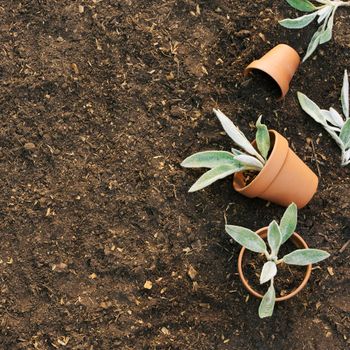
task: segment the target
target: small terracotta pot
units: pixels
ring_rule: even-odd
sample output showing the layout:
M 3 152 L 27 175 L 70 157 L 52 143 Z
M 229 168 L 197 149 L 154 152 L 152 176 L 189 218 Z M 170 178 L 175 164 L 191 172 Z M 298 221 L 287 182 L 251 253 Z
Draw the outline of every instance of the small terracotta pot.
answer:
M 300 208 L 304 207 L 312 198 L 317 190 L 318 184 L 318 178 L 310 168 L 289 148 L 287 140 L 275 130 L 269 130 L 272 148 L 270 155 L 264 167 L 247 186 L 244 179 L 244 172 L 235 173 L 233 183 L 234 189 L 241 194 L 250 198 L 258 197 L 286 207 L 293 202 Z M 251 143 L 255 146 L 255 140 Z
M 240 278 L 245 288 L 253 295 L 258 298 L 262 299 L 263 295 L 254 290 L 250 285 L 244 275 L 242 266 L 243 264 L 244 254 L 247 248 L 242 247 L 238 259 L 238 270 Z M 287 300 L 293 297 L 303 289 L 307 283 L 311 275 L 312 265 L 307 265 L 304 278 L 301 284 L 295 289 L 290 293 L 281 297 L 277 297 L 275 301 L 282 301 Z M 301 236 L 296 233 L 294 233 L 290 238 L 293 244 L 299 249 L 304 249 L 308 248 L 308 246 Z M 262 238 L 266 240 L 268 227 L 264 227 L 255 232 Z
M 264 72 L 274 79 L 280 88 L 281 92 L 281 99 L 284 98 L 288 91 L 290 82 L 300 63 L 300 57 L 296 51 L 291 47 L 285 44 L 279 44 L 268 52 L 260 59 L 254 61 L 245 68 L 244 75 L 247 76 L 252 70 L 256 69 Z

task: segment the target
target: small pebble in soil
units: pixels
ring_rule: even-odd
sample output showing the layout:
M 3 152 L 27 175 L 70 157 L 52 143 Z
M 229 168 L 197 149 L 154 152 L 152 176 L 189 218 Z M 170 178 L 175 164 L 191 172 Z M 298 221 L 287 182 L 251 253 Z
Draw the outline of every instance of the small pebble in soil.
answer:
M 144 288 L 149 290 L 152 289 L 153 285 L 151 281 L 147 280 L 144 284 Z
M 190 264 L 188 271 L 188 276 L 193 280 L 195 279 L 198 273 Z
M 52 270 L 58 272 L 62 272 L 67 268 L 67 264 L 66 264 L 62 262 L 58 264 L 54 264 L 52 267 Z
M 334 275 L 334 271 L 332 267 L 328 266 L 330 267 L 327 267 L 327 272 L 328 270 L 329 275 L 333 276 Z
M 24 149 L 28 151 L 31 151 L 35 149 L 36 147 L 34 143 L 28 142 L 30 143 L 25 143 L 24 145 Z
M 98 276 L 94 273 L 93 273 L 88 276 L 90 280 L 91 279 L 96 279 L 97 277 Z
M 161 329 L 162 333 L 166 335 L 170 335 L 170 331 L 165 327 L 162 327 Z

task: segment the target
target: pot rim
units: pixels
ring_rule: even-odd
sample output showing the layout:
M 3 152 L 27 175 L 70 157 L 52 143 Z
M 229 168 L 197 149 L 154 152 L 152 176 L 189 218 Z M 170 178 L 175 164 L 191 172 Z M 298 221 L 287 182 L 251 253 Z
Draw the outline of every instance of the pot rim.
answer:
M 258 193 L 256 193 L 252 196 L 247 196 L 252 197 L 256 197 L 265 192 L 267 189 L 278 175 L 281 170 L 286 159 L 289 151 L 289 147 L 288 142 L 284 137 L 275 130 L 269 128 L 269 133 L 274 136 L 273 147 L 271 153 L 264 166 L 255 178 L 249 184 L 242 187 L 238 187 L 237 181 L 238 177 L 243 176 L 244 171 L 240 172 L 234 174 L 233 186 L 236 191 L 247 195 L 247 191 L 248 192 L 252 191 L 254 192 L 254 188 L 258 182 L 266 182 L 263 190 Z M 270 174 L 270 167 L 269 165 L 277 160 L 280 164 L 280 166 L 274 174 Z M 282 158 L 278 157 L 279 149 L 284 149 L 283 151 Z M 252 144 L 255 148 L 256 142 L 255 138 L 253 142 L 252 140 Z M 263 178 L 270 179 L 264 181 Z
M 258 298 L 262 299 L 263 295 L 259 293 L 254 289 L 250 285 L 243 272 L 243 267 L 242 269 L 243 262 L 243 258 L 246 248 L 243 246 L 239 254 L 238 261 L 238 270 L 240 278 L 244 286 L 248 291 L 251 294 Z M 275 301 L 282 301 L 287 300 L 293 297 L 301 291 L 306 285 L 311 275 L 312 264 L 307 265 L 304 278 L 300 285 L 290 293 L 287 294 L 281 297 L 277 297 Z M 294 232 L 290 239 L 291 239 L 293 244 L 299 248 L 308 248 L 307 244 L 304 240 L 298 233 Z M 267 237 L 267 232 L 268 228 L 267 226 L 255 231 L 263 239 Z

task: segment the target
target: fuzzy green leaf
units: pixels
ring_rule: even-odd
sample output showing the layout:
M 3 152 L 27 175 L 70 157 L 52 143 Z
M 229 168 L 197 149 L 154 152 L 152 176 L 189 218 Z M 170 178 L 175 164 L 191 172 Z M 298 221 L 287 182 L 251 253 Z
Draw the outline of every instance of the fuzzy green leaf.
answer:
M 327 17 L 325 21 L 329 20 L 328 21 L 328 23 L 326 27 L 326 31 L 325 29 L 321 35 L 320 34 L 319 44 L 323 44 L 331 40 L 332 38 L 332 33 L 334 21 L 334 16 L 336 8 L 334 8 L 332 14 L 329 19 Z
M 330 254 L 324 251 L 317 249 L 298 249 L 288 254 L 283 257 L 283 261 L 287 264 L 294 265 L 298 265 L 303 266 L 316 263 L 321 261 L 329 257 L 331 255 Z
M 349 84 L 347 70 L 345 70 L 343 80 L 343 84 L 341 94 L 341 100 L 343 112 L 346 118 L 348 119 L 349 117 Z
M 262 158 L 245 136 L 233 123 L 228 117 L 219 110 L 214 109 L 214 112 L 219 120 L 223 128 L 229 137 L 241 148 L 248 153 L 255 156 L 259 159 Z
M 244 168 L 238 161 L 237 163 L 231 164 L 227 164 L 221 165 L 208 171 L 201 176 L 192 186 L 189 190 L 189 192 L 192 192 L 197 191 L 206 187 L 218 180 L 226 177 L 236 172 L 244 170 Z
M 282 237 L 279 226 L 275 220 L 273 220 L 270 224 L 268 228 L 268 235 L 267 237 L 269 245 L 271 249 L 271 252 L 272 256 L 277 256 L 279 248 L 280 248 Z
M 306 54 L 303 59 L 302 62 L 304 62 L 311 56 L 318 46 L 320 42 L 321 35 L 323 34 L 324 30 L 323 31 L 323 26 L 320 26 L 316 32 L 314 34 L 309 43 Z
M 261 170 L 263 168 L 264 164 L 256 158 L 252 156 L 243 154 L 239 155 L 238 155 L 233 158 L 237 161 L 238 161 L 245 167 L 257 170 Z
M 290 6 L 300 11 L 309 12 L 316 10 L 316 7 L 310 1 L 306 0 L 286 0 Z
M 227 164 L 233 164 L 235 163 L 234 159 L 234 155 L 229 152 L 223 151 L 206 151 L 202 152 L 198 152 L 186 158 L 180 165 L 187 168 L 199 168 L 203 167 L 208 168 L 214 168 L 220 165 Z
M 316 18 L 317 14 L 318 13 L 312 13 L 307 15 L 306 15 L 296 18 L 291 19 L 289 18 L 279 21 L 279 24 L 284 27 L 290 29 L 300 29 L 305 27 L 309 24 Z
M 268 290 L 264 296 L 260 304 L 259 309 L 259 317 L 262 318 L 268 317 L 272 316 L 276 299 L 275 290 L 273 285 L 272 282 Z
M 326 6 L 324 7 L 318 11 L 318 15 L 319 17 L 317 21 L 319 24 L 323 21 L 327 19 L 330 15 L 332 13 L 333 7 L 329 6 Z
M 260 277 L 260 284 L 266 283 L 266 282 L 270 280 L 277 274 L 277 270 L 276 263 L 272 261 L 267 261 L 263 266 L 262 271 Z
M 297 207 L 295 203 L 291 203 L 284 213 L 282 218 L 280 222 L 280 228 L 282 236 L 282 240 L 281 245 L 285 242 L 291 237 L 294 232 L 296 228 L 297 222 Z
M 300 104 L 303 110 L 308 114 L 317 122 L 323 125 L 323 126 L 327 126 L 327 123 L 325 118 L 317 104 L 315 103 L 305 95 L 303 93 L 299 92 L 298 91 L 297 96 Z
M 257 130 L 256 135 L 256 141 L 257 147 L 264 159 L 267 160 L 267 156 L 270 149 L 270 137 L 267 126 L 266 125 L 261 123 L 261 120 L 262 116 L 260 116 L 256 123 Z
M 235 148 L 231 148 L 231 151 L 234 156 L 241 155 L 243 154 L 243 152 Z
M 339 135 L 340 138 L 344 145 L 345 149 L 350 147 L 350 119 L 347 119 L 347 120 L 343 126 Z
M 333 108 L 331 106 L 329 110 L 329 115 L 327 116 L 325 115 L 326 118 L 328 122 L 341 129 L 343 127 L 344 123 L 344 121 L 340 114 Z
M 238 226 L 230 225 L 226 225 L 225 228 L 226 232 L 238 243 L 248 249 L 254 252 L 261 253 L 266 253 L 266 245 L 263 239 L 256 233 L 246 228 Z

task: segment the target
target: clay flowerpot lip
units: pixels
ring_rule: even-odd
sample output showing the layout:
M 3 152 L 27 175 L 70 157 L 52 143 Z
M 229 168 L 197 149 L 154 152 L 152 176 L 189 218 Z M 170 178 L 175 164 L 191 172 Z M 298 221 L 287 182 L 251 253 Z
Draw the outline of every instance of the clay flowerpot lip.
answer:
M 281 93 L 280 99 L 284 98 L 288 91 L 290 82 L 301 61 L 300 57 L 296 50 L 290 46 L 286 44 L 278 44 L 259 59 L 254 61 L 247 66 L 244 71 L 244 76 L 246 76 L 253 70 L 258 70 L 263 72 L 270 76 L 277 84 L 279 86 Z
M 248 291 L 251 294 L 258 298 L 262 299 L 263 295 L 259 293 L 255 290 L 250 285 L 243 272 L 243 259 L 246 248 L 243 246 L 239 254 L 238 261 L 238 270 L 240 278 L 244 286 Z M 282 301 L 287 300 L 293 297 L 297 294 L 304 288 L 308 281 L 311 275 L 312 264 L 307 265 L 304 278 L 301 284 L 294 290 L 290 293 L 281 297 L 277 297 L 275 301 Z M 307 244 L 301 236 L 295 232 L 294 232 L 290 239 L 291 239 L 294 245 L 299 249 L 308 248 Z M 256 232 L 261 238 L 265 239 L 267 236 L 268 227 L 267 226 L 260 229 Z
M 249 193 L 254 192 L 254 197 L 256 197 L 266 189 L 270 185 L 277 175 L 283 164 L 288 152 L 289 148 L 287 140 L 281 135 L 277 131 L 270 129 L 269 132 L 273 139 L 272 150 L 263 168 L 258 174 L 249 184 L 244 186 L 240 186 L 238 179 L 243 176 L 243 172 L 239 172 L 234 174 L 233 188 L 238 192 Z M 275 171 L 271 173 L 270 166 L 273 162 L 274 163 L 277 157 L 278 157 L 277 161 L 282 164 L 280 168 L 276 167 Z M 252 143 L 253 147 L 257 144 L 255 139 Z M 279 155 L 280 151 L 281 147 L 283 151 L 280 158 Z M 260 186 L 260 191 L 256 190 Z

